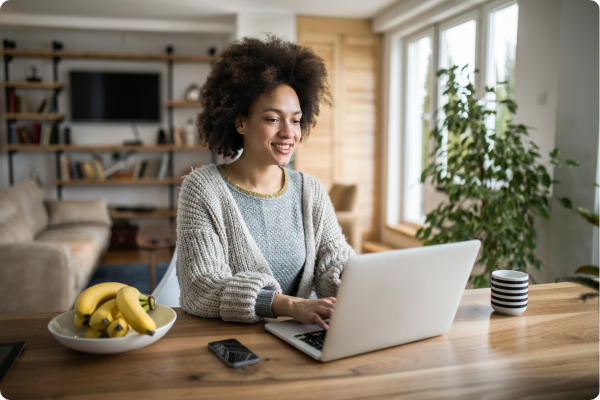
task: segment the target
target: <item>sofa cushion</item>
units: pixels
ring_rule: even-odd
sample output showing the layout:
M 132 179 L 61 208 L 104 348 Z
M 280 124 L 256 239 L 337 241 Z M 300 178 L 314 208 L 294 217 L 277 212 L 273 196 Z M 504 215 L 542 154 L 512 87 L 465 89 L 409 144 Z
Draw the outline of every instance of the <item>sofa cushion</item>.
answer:
M 78 294 L 88 284 L 97 262 L 102 253 L 107 248 L 110 235 L 110 229 L 105 226 L 82 225 L 51 229 L 43 232 L 35 241 L 48 241 L 64 243 L 70 248 L 73 262 L 73 270 L 75 274 L 75 289 Z
M 12 244 L 33 241 L 34 236 L 23 214 L 17 213 L 6 219 L 0 223 L 0 244 Z
M 46 204 L 48 208 L 49 216 L 49 224 L 51 228 L 65 225 L 86 223 L 84 224 L 99 224 L 107 226 L 111 226 L 111 220 L 108 211 L 106 199 L 101 198 L 92 200 L 47 200 Z
M 11 204 L 17 208 L 18 213 L 22 214 L 25 221 L 32 233 L 34 237 L 47 228 L 48 222 L 48 215 L 43 200 L 42 192 L 34 181 L 27 181 L 11 187 L 0 189 L 0 209 Z

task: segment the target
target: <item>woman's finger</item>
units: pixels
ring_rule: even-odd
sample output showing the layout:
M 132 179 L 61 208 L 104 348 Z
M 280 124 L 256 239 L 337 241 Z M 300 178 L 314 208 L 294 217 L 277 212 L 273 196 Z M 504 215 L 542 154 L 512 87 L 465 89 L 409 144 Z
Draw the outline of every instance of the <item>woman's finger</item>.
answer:
M 325 330 L 329 329 L 328 328 L 328 325 L 324 322 L 318 314 L 314 314 L 315 316 L 314 323 L 315 323 L 320 327 Z

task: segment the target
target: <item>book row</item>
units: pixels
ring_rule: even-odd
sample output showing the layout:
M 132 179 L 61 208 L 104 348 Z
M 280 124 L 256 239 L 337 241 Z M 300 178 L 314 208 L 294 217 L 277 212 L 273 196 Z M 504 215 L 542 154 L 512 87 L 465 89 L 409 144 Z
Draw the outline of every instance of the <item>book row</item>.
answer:
M 25 113 L 29 112 L 46 113 L 52 113 L 57 112 L 57 100 L 56 95 L 52 94 L 43 99 L 37 108 L 33 109 L 30 109 L 26 98 L 21 96 L 17 95 L 14 90 L 10 90 L 8 95 L 9 107 L 9 112 L 14 113 Z
M 45 123 L 35 122 L 31 124 L 31 130 L 28 127 L 10 124 L 9 131 L 9 136 L 10 144 L 38 144 L 42 145 L 57 144 L 59 143 L 58 125 L 54 123 Z
M 61 154 L 59 159 L 60 165 L 60 180 L 67 181 L 80 179 L 95 180 L 104 180 L 113 176 L 116 177 L 134 179 L 144 179 L 148 178 L 157 179 L 163 179 L 167 176 L 169 163 L 169 154 L 165 154 L 161 158 L 152 160 L 141 160 L 136 163 L 132 172 L 120 172 L 126 168 L 125 162 L 121 161 L 105 169 L 100 161 L 95 159 L 93 160 L 73 161 L 68 154 Z
M 59 159 L 60 165 L 60 177 L 62 181 L 67 181 L 79 179 L 98 180 L 102 180 L 107 179 L 101 163 L 97 160 L 72 161 L 70 155 L 61 154 Z

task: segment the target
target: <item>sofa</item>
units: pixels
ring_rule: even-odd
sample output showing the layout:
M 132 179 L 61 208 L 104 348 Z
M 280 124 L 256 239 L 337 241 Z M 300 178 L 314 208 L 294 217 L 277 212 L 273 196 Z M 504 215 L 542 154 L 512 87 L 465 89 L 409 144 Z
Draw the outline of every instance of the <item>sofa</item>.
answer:
M 111 223 L 105 199 L 87 200 L 52 200 L 44 201 L 42 193 L 34 181 L 27 181 L 14 186 L 0 189 L 0 313 L 25 313 L 59 311 L 65 311 L 71 309 L 77 296 L 87 285 L 98 264 L 108 247 L 111 233 Z

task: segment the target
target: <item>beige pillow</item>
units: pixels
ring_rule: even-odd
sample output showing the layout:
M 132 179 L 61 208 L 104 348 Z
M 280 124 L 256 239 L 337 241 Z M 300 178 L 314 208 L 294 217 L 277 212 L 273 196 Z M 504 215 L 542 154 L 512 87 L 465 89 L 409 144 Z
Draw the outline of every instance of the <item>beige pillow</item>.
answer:
M 49 226 L 54 227 L 61 225 L 89 223 L 111 226 L 112 224 L 108 211 L 106 199 L 101 198 L 92 200 L 46 200 L 49 214 Z

